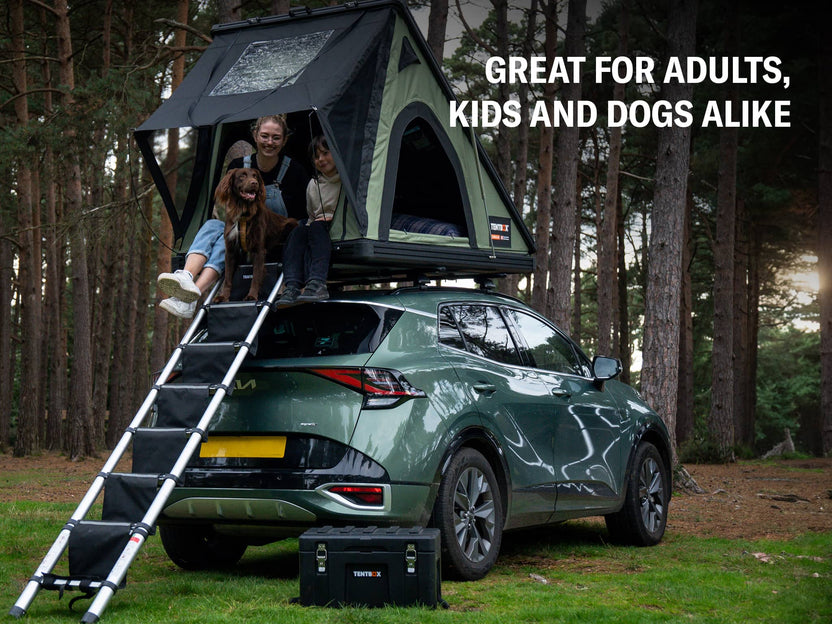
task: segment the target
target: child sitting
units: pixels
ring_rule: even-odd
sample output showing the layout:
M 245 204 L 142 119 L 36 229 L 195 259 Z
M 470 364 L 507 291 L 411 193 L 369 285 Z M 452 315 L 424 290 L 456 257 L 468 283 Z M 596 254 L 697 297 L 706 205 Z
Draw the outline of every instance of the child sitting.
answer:
M 283 265 L 285 288 L 277 303 L 284 304 L 325 300 L 329 297 L 326 283 L 331 253 L 331 245 L 329 233 L 329 224 L 338 205 L 341 191 L 341 180 L 325 137 L 319 135 L 313 138 L 310 147 L 310 154 L 318 174 L 308 183 L 306 194 L 308 220 L 291 233 L 284 252 Z

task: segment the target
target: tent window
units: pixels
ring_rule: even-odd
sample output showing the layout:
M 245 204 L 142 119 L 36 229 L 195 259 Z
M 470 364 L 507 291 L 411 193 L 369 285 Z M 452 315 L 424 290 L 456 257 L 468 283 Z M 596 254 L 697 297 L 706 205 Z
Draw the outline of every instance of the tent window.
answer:
M 426 120 L 418 117 L 409 123 L 403 133 L 396 176 L 396 186 L 390 228 L 411 233 L 425 233 L 467 238 L 468 234 L 459 181 L 449 158 L 434 131 Z
M 237 60 L 208 95 L 212 96 L 234 95 L 274 89 L 293 84 L 310 62 L 314 60 L 334 31 L 328 30 L 270 41 L 251 42 Z

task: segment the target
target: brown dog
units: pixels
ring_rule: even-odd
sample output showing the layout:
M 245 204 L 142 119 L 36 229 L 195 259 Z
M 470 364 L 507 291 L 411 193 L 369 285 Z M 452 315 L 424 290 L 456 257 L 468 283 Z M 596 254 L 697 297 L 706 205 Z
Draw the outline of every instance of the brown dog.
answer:
M 279 215 L 267 209 L 265 203 L 265 186 L 259 170 L 251 168 L 231 169 L 221 180 L 215 192 L 215 201 L 225 206 L 226 216 L 224 234 L 226 249 L 226 262 L 224 282 L 215 300 L 220 302 L 229 300 L 234 273 L 241 259 L 247 256 L 252 264 L 253 274 L 250 289 L 244 300 L 257 300 L 265 274 L 266 253 L 280 245 L 284 245 L 291 230 L 298 225 L 297 220 Z

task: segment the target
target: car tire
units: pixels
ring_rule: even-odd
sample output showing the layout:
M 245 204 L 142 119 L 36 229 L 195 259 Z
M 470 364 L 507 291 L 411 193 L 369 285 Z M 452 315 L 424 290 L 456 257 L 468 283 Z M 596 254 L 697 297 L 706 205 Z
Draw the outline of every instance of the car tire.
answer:
M 618 512 L 604 516 L 606 524 L 612 538 L 617 542 L 640 546 L 649 546 L 657 544 L 661 539 L 665 531 L 670 493 L 669 471 L 664 460 L 656 447 L 649 442 L 642 442 L 637 449 L 631 469 L 627 477 L 627 491 L 622 509 Z
M 166 525 L 159 528 L 162 544 L 169 558 L 178 566 L 187 570 L 200 570 L 223 569 L 234 566 L 242 557 L 246 550 L 248 544 L 238 539 L 216 533 L 211 526 L 179 525 Z
M 485 576 L 497 559 L 501 545 L 504 517 L 501 492 L 493 469 L 482 454 L 472 448 L 464 448 L 454 455 L 441 481 L 434 510 L 434 525 L 441 531 L 443 564 L 449 576 L 466 581 L 476 580 Z

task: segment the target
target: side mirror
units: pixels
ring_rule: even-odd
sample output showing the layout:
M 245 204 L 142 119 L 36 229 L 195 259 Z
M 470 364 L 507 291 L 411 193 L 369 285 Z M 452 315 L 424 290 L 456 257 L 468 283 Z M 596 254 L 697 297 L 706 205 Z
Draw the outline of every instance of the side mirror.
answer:
M 605 381 L 614 378 L 622 372 L 623 368 L 620 359 L 601 356 L 595 356 L 593 359 L 593 373 L 596 381 Z

